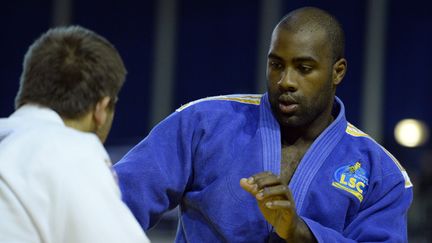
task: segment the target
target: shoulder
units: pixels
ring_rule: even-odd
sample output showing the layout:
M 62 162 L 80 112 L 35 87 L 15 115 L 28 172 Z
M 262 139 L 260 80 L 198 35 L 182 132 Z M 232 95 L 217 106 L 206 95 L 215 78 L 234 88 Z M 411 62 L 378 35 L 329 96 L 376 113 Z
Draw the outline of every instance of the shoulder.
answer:
M 110 161 L 107 153 L 103 145 L 97 136 L 93 133 L 80 131 L 67 127 L 56 127 L 51 129 L 47 129 L 46 140 L 46 144 L 53 148 L 57 152 L 67 155 L 68 159 L 64 159 L 64 163 L 73 163 L 73 167 L 81 166 L 86 167 L 91 166 L 94 164 L 99 164 L 100 160 L 110 165 Z
M 346 133 L 346 138 L 349 142 L 351 147 L 359 152 L 370 165 L 371 169 L 382 176 L 392 175 L 396 175 L 396 179 L 398 178 L 405 181 L 405 188 L 412 187 L 412 184 L 406 170 L 401 164 L 398 159 L 383 146 L 373 139 L 373 138 L 350 123 L 348 123 L 345 131 Z
M 33 126 L 27 126 L 16 129 L 3 140 L 0 149 L 0 155 L 9 157 L 19 161 L 24 155 L 23 151 L 30 158 L 32 163 L 40 163 L 48 165 L 50 164 L 59 164 L 70 163 L 79 164 L 82 158 L 102 158 L 106 157 L 106 152 L 98 138 L 94 134 L 82 132 L 65 126 L 60 124 L 52 123 L 43 123 Z
M 203 134 L 212 136 L 222 130 L 228 133 L 227 128 L 233 129 L 252 129 L 256 127 L 259 121 L 259 115 L 261 99 L 262 95 L 248 94 L 237 94 L 233 95 L 225 95 L 209 97 L 190 102 L 180 107 L 175 111 L 155 126 L 150 133 L 150 137 L 160 137 L 173 136 L 174 134 L 181 133 L 183 138 L 187 133 L 191 136 L 199 136 Z
M 28 191 L 29 185 L 36 191 L 42 192 L 41 196 L 47 193 L 52 193 L 52 195 L 61 195 L 63 190 L 67 191 L 71 188 L 76 186 L 76 181 L 81 180 L 96 180 L 107 181 L 100 178 L 109 178 L 110 172 L 107 166 L 109 162 L 108 156 L 102 145 L 95 135 L 78 131 L 57 123 L 41 123 L 34 126 L 29 126 L 18 128 L 1 141 L 0 146 L 0 175 L 8 184 L 12 186 L 18 195 L 34 201 L 40 200 L 40 197 Z
M 179 107 L 175 112 L 181 112 L 188 109 L 196 109 L 200 110 L 211 109 L 222 109 L 235 106 L 239 106 L 248 107 L 248 106 L 253 107 L 259 106 L 262 95 L 256 94 L 234 94 L 230 95 L 224 95 L 208 97 L 193 101 Z
M 225 128 L 229 123 L 229 127 L 237 127 L 248 123 L 250 127 L 257 123 L 253 121 L 259 121 L 255 118 L 259 117 L 259 110 L 262 95 L 240 94 L 233 95 L 226 95 L 209 97 L 193 101 L 177 109 L 174 115 L 177 115 L 181 119 L 190 121 L 196 126 L 200 127 L 199 123 L 205 127 L 209 126 L 212 127 L 220 125 Z
M 78 149 L 84 152 L 85 151 L 89 152 L 95 149 L 99 150 L 99 149 L 103 147 L 101 143 L 98 139 L 96 135 L 92 133 L 79 131 L 75 129 L 64 126 L 54 126 L 46 125 L 38 129 L 33 129 L 29 132 L 28 136 L 33 139 L 40 140 L 41 143 L 66 152 L 69 150 L 74 150 Z

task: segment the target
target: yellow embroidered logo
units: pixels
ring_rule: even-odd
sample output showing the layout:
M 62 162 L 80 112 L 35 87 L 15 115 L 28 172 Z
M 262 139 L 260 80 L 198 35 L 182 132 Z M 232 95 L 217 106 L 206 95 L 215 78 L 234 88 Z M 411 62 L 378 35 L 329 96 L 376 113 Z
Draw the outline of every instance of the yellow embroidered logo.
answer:
M 363 200 L 363 194 L 367 191 L 368 185 L 368 181 L 369 181 L 367 172 L 361 167 L 361 162 L 357 162 L 352 165 L 343 166 L 339 168 L 335 171 L 333 179 L 332 186 L 343 190 L 350 193 L 356 197 L 360 202 Z

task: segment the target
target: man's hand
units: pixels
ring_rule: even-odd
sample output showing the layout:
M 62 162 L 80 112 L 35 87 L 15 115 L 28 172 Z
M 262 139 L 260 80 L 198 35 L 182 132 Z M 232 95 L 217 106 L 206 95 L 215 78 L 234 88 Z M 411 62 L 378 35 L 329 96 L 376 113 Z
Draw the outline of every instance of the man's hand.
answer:
M 287 185 L 283 184 L 280 178 L 270 172 L 265 172 L 254 175 L 247 179 L 243 177 L 240 181 L 241 187 L 257 199 L 257 202 L 261 212 L 266 220 L 274 227 L 276 233 L 282 238 L 290 242 L 315 242 L 315 239 L 307 226 L 299 216 L 297 215 L 293 198 L 290 190 Z

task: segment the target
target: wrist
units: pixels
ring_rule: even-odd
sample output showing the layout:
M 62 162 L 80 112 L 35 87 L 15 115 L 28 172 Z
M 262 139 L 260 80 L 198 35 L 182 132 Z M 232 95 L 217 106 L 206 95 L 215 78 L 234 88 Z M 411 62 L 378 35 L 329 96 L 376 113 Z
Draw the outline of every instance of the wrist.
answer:
M 299 226 L 299 220 L 301 220 L 298 216 L 294 216 L 296 217 L 293 217 L 290 223 L 291 224 L 279 225 L 279 227 L 275 227 L 274 231 L 275 231 L 278 236 L 288 242 L 293 240 L 297 238 L 296 236 L 300 233 L 298 231 L 297 233 Z
M 294 221 L 291 227 L 283 228 L 276 228 L 275 231 L 278 235 L 279 237 L 283 239 L 287 242 L 306 242 L 304 243 L 313 242 L 317 242 L 315 237 L 312 233 L 307 225 L 301 218 L 297 216 Z

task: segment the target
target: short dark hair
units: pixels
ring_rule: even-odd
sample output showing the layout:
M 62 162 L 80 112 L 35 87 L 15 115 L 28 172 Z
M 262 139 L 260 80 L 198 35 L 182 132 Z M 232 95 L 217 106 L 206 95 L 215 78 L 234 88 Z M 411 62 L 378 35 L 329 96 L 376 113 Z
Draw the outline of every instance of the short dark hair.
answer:
M 301 28 L 307 28 L 310 30 L 318 29 L 322 29 L 326 32 L 328 40 L 331 46 L 332 50 L 332 61 L 335 62 L 340 59 L 345 57 L 345 35 L 342 27 L 339 21 L 332 15 L 326 11 L 318 8 L 312 7 L 302 7 L 304 8 L 297 9 L 291 12 L 284 16 L 277 26 L 290 29 L 298 30 Z
M 24 58 L 23 69 L 20 80 L 20 87 L 15 102 L 15 107 L 18 108 L 27 103 L 33 103 L 48 107 L 56 111 L 60 116 L 70 119 L 76 119 L 86 114 L 102 97 L 109 96 L 113 100 L 111 108 L 124 82 L 127 71 L 117 50 L 108 40 L 92 31 L 79 26 L 69 26 L 50 29 L 39 37 L 29 48 Z

